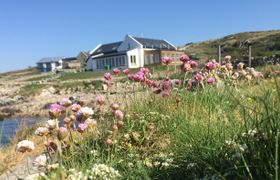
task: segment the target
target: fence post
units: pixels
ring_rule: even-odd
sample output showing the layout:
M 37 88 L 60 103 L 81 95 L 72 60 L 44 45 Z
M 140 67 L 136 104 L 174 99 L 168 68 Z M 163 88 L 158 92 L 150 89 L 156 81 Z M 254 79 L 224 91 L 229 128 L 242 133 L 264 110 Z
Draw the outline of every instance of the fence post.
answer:
M 221 46 L 219 44 L 218 49 L 218 61 L 221 66 Z
M 248 56 L 249 60 L 249 66 L 250 68 L 252 64 L 251 63 L 251 59 L 252 61 L 251 56 L 251 45 L 249 45 L 248 48 L 249 54 L 249 58 Z

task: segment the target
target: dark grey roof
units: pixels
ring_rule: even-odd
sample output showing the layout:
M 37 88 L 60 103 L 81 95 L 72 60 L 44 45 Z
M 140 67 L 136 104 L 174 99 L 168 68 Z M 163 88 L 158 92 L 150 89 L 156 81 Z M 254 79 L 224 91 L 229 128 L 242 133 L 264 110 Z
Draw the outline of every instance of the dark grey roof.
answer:
M 66 61 L 72 61 L 77 60 L 77 57 L 66 57 L 68 58 L 64 58 L 61 60 Z
M 58 57 L 51 57 L 43 58 L 36 63 L 46 63 L 57 62 L 62 59 L 66 57 L 60 56 Z
M 104 44 L 99 47 L 99 48 L 94 51 L 92 55 L 93 55 L 102 54 L 100 53 L 106 54 L 110 53 L 117 52 L 118 47 L 121 45 L 122 41 L 118 42 L 116 42 L 108 44 Z
M 126 51 L 120 51 L 118 52 L 108 53 L 101 56 L 96 57 L 93 59 L 98 59 L 108 57 L 116 56 L 125 55 L 126 53 Z
M 172 45 L 164 40 L 155 39 L 141 38 L 137 37 L 133 37 L 135 40 L 142 44 L 144 48 L 162 49 L 171 50 L 176 50 Z

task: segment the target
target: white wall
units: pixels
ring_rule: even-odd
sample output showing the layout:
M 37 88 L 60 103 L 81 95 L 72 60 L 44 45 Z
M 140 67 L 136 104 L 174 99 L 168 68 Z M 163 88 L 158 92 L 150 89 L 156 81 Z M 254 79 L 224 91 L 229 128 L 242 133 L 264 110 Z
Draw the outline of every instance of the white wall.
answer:
M 86 70 L 92 70 L 96 69 L 96 61 L 91 58 L 89 58 L 86 65 Z
M 132 49 L 134 50 L 127 51 L 128 69 L 129 68 L 137 68 L 142 67 L 141 64 L 141 49 Z M 131 57 L 131 55 L 136 57 L 136 64 L 132 64 L 131 61 L 130 55 Z
M 141 48 L 142 46 L 141 44 L 134 40 L 131 36 L 127 35 L 126 36 L 124 40 L 121 44 L 118 49 L 118 51 L 125 51 L 135 49 L 137 48 Z M 130 47 L 129 49 L 127 48 Z

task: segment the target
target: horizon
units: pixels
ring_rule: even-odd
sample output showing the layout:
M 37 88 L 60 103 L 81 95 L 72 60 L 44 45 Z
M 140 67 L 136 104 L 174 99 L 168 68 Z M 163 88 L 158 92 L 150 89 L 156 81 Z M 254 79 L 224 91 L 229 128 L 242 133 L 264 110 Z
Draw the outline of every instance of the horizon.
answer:
M 198 42 L 217 39 L 228 35 L 245 32 L 267 31 L 280 29 L 280 16 L 277 9 L 280 5 L 280 1 L 274 0 L 262 2 L 255 2 L 251 0 L 244 2 L 240 0 L 232 2 L 222 3 L 218 0 L 207 2 L 201 0 L 194 2 L 186 2 L 182 0 L 176 0 L 171 3 L 165 3 L 161 1 L 152 2 L 144 0 L 139 3 L 129 3 L 129 1 L 114 2 L 110 1 L 95 2 L 89 1 L 77 2 L 64 0 L 57 2 L 53 0 L 46 2 L 39 2 L 32 0 L 25 2 L 13 0 L 2 2 L 0 9 L 0 43 L 0 73 L 22 69 L 25 69 L 30 66 L 34 67 L 41 58 L 61 56 L 71 57 L 75 56 L 81 51 L 90 51 L 98 45 L 123 40 L 126 34 L 139 37 L 158 39 L 164 39 L 179 47 L 191 42 Z

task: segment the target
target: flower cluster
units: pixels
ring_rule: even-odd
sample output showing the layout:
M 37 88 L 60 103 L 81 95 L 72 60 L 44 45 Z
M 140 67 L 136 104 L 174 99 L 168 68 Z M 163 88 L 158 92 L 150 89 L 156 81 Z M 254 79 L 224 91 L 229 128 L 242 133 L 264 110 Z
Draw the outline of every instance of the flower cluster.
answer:
M 163 64 L 168 65 L 172 63 L 172 58 L 170 57 L 164 57 L 162 60 L 162 62 Z

